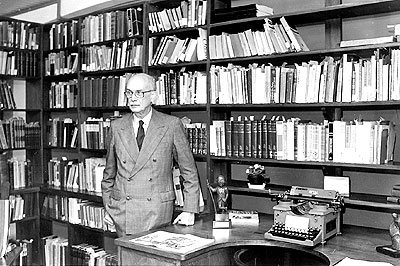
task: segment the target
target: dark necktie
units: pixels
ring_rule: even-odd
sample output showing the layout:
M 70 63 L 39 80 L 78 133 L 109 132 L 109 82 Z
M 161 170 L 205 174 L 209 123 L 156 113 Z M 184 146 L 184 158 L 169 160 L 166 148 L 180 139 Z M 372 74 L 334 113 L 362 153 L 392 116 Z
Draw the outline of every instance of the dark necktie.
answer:
M 143 140 L 145 136 L 143 125 L 145 123 L 141 120 L 139 120 L 139 124 L 136 140 L 137 140 L 138 148 L 139 146 L 139 151 L 140 151 L 142 146 Z

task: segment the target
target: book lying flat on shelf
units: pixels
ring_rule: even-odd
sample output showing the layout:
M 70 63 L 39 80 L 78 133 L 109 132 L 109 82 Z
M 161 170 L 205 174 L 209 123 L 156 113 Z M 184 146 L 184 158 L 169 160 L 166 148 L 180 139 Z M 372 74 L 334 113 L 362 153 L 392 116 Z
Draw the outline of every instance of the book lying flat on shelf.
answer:
M 157 231 L 131 240 L 130 241 L 136 244 L 155 247 L 157 249 L 180 254 L 184 254 L 202 247 L 208 246 L 214 242 L 214 239 L 204 238 L 189 234 L 182 234 L 172 233 L 164 231 Z
M 370 38 L 365 39 L 351 40 L 342 41 L 340 42 L 340 46 L 341 48 L 348 47 L 356 46 L 365 45 L 382 44 L 387 43 L 397 42 L 397 38 L 394 36 L 388 36 L 384 37 Z

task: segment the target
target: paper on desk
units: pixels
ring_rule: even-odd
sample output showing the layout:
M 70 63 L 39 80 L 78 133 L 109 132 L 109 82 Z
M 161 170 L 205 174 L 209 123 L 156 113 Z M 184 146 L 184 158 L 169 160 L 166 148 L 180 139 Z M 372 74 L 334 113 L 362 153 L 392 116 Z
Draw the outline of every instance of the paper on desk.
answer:
M 393 266 L 393 264 L 384 262 L 374 262 L 362 260 L 352 259 L 348 257 L 346 257 L 334 266 Z
M 186 253 L 194 250 L 198 248 L 206 246 L 214 242 L 214 239 L 202 238 L 194 235 L 188 234 L 181 234 L 173 233 L 162 231 L 157 231 L 141 237 L 129 240 L 134 243 L 148 246 L 152 246 L 162 250 L 178 253 Z

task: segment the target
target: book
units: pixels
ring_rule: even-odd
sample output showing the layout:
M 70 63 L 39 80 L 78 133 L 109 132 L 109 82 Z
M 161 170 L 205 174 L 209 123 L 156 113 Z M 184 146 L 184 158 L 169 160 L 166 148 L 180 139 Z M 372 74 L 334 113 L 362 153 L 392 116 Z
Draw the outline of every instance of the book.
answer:
M 190 234 L 184 234 L 172 233 L 164 231 L 157 231 L 137 238 L 134 238 L 129 241 L 135 244 L 142 245 L 165 251 L 180 254 L 185 254 L 200 248 L 211 245 L 216 240 L 205 238 L 200 237 Z
M 349 47 L 365 45 L 381 44 L 388 43 L 397 42 L 397 38 L 394 36 L 387 36 L 383 37 L 369 38 L 364 39 L 350 40 L 341 41 L 340 44 L 340 46 L 341 48 L 345 47 Z
M 229 220 L 231 221 L 232 225 L 258 225 L 259 223 L 259 216 L 257 211 L 249 210 L 251 211 L 239 210 L 229 210 L 228 213 Z

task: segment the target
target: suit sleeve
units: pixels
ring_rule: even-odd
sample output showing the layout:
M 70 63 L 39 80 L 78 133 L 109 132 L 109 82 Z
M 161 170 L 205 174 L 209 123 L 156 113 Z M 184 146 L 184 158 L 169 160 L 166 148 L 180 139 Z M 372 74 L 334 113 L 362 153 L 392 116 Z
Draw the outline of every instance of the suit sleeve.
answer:
M 200 190 L 198 173 L 191 149 L 190 149 L 188 141 L 186 136 L 184 127 L 182 123 L 179 119 L 176 119 L 174 125 L 174 147 L 176 151 L 176 159 L 178 163 L 180 170 L 182 176 L 184 180 L 183 184 L 184 190 L 183 189 L 184 199 L 184 206 L 183 211 L 195 213 L 199 213 L 199 196 Z
M 114 185 L 116 174 L 117 173 L 116 164 L 115 150 L 114 135 L 113 126 L 111 126 L 107 141 L 107 146 L 106 165 L 105 169 L 103 173 L 103 178 L 101 183 L 103 203 L 106 208 L 107 208 L 109 202 L 110 196 L 111 191 Z

